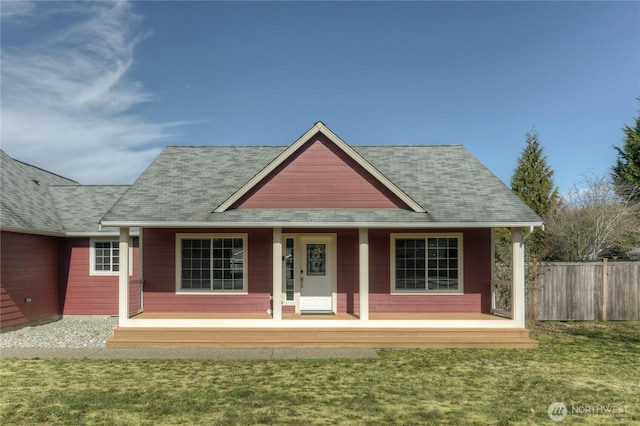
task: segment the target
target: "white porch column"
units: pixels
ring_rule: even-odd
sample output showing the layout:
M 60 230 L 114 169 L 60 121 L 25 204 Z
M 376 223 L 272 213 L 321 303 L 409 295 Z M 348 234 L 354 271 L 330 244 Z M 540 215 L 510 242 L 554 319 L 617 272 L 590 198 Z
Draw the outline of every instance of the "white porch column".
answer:
M 273 320 L 282 320 L 282 302 L 283 262 L 282 235 L 282 228 L 273 228 L 273 274 L 272 297 L 272 304 Z
M 368 228 L 360 228 L 359 231 L 359 306 L 360 304 L 359 313 L 359 320 L 369 320 L 369 253 L 368 232 Z
M 521 327 L 525 328 L 525 272 L 524 249 L 524 240 L 521 229 L 517 228 L 511 228 L 512 259 L 512 319 Z
M 126 323 L 129 318 L 129 272 L 130 268 L 129 255 L 129 241 L 130 237 L 129 228 L 120 228 L 119 243 L 119 261 L 120 259 L 119 269 L 119 325 L 122 326 Z

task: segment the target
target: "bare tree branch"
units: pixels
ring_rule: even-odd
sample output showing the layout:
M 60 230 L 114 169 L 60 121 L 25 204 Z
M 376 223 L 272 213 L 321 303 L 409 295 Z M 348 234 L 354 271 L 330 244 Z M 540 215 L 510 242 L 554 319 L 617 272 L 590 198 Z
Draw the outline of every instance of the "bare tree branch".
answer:
M 640 245 L 640 204 L 631 202 L 631 198 L 621 197 L 618 188 L 605 177 L 585 177 L 584 186 L 580 188 L 576 187 L 562 199 L 546 218 L 547 230 L 553 237 L 554 251 L 554 256 L 562 260 L 594 260 L 608 254 L 620 253 Z

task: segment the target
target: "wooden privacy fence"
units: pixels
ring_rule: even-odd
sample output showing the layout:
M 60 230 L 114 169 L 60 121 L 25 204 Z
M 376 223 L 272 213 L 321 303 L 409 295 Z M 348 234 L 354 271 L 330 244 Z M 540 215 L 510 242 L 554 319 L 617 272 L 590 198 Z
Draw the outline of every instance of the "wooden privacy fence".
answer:
M 540 264 L 537 289 L 534 293 L 534 312 L 537 320 L 640 320 L 640 262 L 608 262 L 606 259 L 602 262 L 591 263 L 557 262 L 544 263 Z

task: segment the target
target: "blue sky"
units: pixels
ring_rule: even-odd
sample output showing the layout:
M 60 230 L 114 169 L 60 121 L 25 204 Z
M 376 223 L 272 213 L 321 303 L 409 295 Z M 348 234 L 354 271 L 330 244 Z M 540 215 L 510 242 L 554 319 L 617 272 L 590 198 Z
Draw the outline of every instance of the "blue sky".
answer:
M 86 183 L 131 183 L 165 145 L 288 145 L 319 120 L 352 145 L 405 144 L 463 144 L 507 184 L 525 143 L 525 134 L 535 126 L 561 192 L 566 192 L 585 175 L 606 175 L 616 159 L 612 145 L 622 145 L 622 127 L 638 116 L 640 89 L 640 2 L 159 2 L 2 2 L 2 50 L 1 145 L 11 156 Z

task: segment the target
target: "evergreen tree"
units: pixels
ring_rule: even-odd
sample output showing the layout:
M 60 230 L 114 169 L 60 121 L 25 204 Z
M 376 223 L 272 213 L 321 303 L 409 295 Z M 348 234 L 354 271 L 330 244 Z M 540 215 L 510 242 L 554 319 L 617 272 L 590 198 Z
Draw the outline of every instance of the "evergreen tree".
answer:
M 613 181 L 616 186 L 618 194 L 629 201 L 640 201 L 640 196 L 639 192 L 640 186 L 640 114 L 636 119 L 635 127 L 633 128 L 627 125 L 623 128 L 625 135 L 624 144 L 622 148 L 614 146 L 618 154 L 616 164 L 612 169 L 612 177 Z
M 547 163 L 547 159 L 544 154 L 536 131 L 532 130 L 526 134 L 526 145 L 517 162 L 517 166 L 511 178 L 511 188 L 523 202 L 539 215 L 544 218 L 552 209 L 559 199 L 558 192 L 553 181 L 553 171 Z M 542 229 L 536 229 L 528 240 L 526 254 L 527 259 L 541 260 L 547 257 L 549 245 L 548 237 Z M 497 241 L 504 238 L 500 233 Z
M 540 145 L 537 133 L 533 130 L 526 134 L 526 146 L 518 160 L 518 165 L 511 179 L 511 188 L 518 196 L 523 201 L 540 216 L 544 217 L 558 200 L 558 192 L 553 182 L 553 170 L 548 166 L 546 157 Z

